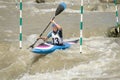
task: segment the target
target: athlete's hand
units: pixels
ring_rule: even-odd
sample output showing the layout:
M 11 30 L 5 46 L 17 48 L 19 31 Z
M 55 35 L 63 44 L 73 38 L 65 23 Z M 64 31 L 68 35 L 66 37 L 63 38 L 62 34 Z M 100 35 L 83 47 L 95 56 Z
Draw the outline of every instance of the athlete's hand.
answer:
M 55 21 L 53 20 L 51 20 L 51 23 L 55 23 Z
M 47 40 L 47 38 L 45 37 L 41 39 L 46 42 Z
M 47 38 L 45 37 L 38 37 L 37 40 L 42 39 L 43 41 L 47 41 Z
M 41 37 L 38 37 L 37 40 L 41 39 Z

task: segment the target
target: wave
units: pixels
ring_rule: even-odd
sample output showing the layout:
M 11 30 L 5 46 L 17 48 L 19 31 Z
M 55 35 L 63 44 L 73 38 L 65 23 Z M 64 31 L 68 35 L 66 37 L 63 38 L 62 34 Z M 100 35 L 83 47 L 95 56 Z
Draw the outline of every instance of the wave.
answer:
M 47 72 L 47 69 L 46 72 L 42 73 L 39 72 L 32 75 L 32 74 L 25 73 L 20 79 L 15 79 L 18 80 L 28 80 L 26 79 L 37 80 L 41 79 L 44 80 L 55 80 L 53 79 L 60 80 L 64 80 L 83 79 L 87 79 L 91 78 L 95 79 L 99 78 L 115 78 L 115 76 L 119 76 L 119 74 L 116 74 L 117 72 L 111 74 L 108 72 L 112 71 L 111 69 L 119 70 L 118 67 L 114 67 L 117 65 L 112 66 L 112 63 L 117 63 L 120 61 L 116 58 L 119 51 L 120 46 L 115 42 L 113 41 L 115 40 L 114 38 L 98 37 L 92 37 L 90 38 L 86 38 L 84 39 L 83 52 L 81 55 L 78 50 L 78 47 L 76 50 L 79 52 L 75 53 L 77 52 L 74 53 L 75 49 L 72 53 L 69 53 L 69 50 L 64 53 L 65 54 L 67 55 L 66 58 L 62 55 L 63 57 L 60 58 L 67 59 L 72 59 L 72 57 L 75 61 L 75 59 L 79 59 L 77 65 L 70 68 L 67 67 L 69 66 L 64 65 L 64 66 L 61 70 L 57 70 L 53 69 L 52 71 L 49 71 L 49 67 Z M 49 57 L 49 61 L 53 61 L 50 59 Z M 54 55 L 55 58 L 55 54 L 51 54 Z M 120 65 L 116 64 L 119 66 L 120 66 Z M 60 57 L 60 55 L 58 56 Z

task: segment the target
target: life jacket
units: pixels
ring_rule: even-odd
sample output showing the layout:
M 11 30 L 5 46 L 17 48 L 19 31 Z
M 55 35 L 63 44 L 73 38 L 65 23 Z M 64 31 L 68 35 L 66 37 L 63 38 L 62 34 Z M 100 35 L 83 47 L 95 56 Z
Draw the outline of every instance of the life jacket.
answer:
M 52 40 L 54 45 L 59 45 L 63 44 L 63 40 L 59 35 L 59 31 L 55 32 L 57 33 L 52 32 Z

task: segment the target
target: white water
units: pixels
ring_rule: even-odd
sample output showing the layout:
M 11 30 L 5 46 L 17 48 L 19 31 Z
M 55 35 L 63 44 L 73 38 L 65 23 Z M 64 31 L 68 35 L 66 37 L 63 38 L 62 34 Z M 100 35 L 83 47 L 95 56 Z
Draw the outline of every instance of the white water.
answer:
M 4 1 L 0 1 L 1 4 L 0 9 L 0 37 L 1 35 L 0 42 L 0 80 L 107 80 L 105 79 L 112 80 L 119 80 L 120 78 L 120 70 L 119 72 L 120 63 L 119 65 L 120 59 L 120 42 L 119 38 L 110 38 L 104 37 L 106 28 L 115 25 L 115 19 L 114 6 L 110 6 L 113 8 L 109 8 L 111 12 L 106 13 L 102 12 L 105 10 L 102 10 L 99 14 L 99 10 L 95 10 L 97 11 L 96 13 L 92 12 L 85 12 L 84 19 L 85 23 L 84 26 L 84 36 L 88 38 L 83 38 L 83 52 L 81 55 L 79 52 L 79 43 L 75 45 L 74 45 L 69 49 L 62 51 L 55 51 L 55 52 L 40 59 L 32 66 L 30 73 L 27 73 L 26 68 L 27 67 L 30 60 L 30 57 L 32 57 L 32 53 L 27 49 L 29 45 L 31 45 L 36 39 L 42 31 L 45 26 L 46 26 L 50 19 L 54 14 L 55 8 L 62 0 L 60 0 L 53 2 L 48 2 L 44 4 L 37 4 L 34 2 L 29 0 L 24 3 L 23 14 L 24 19 L 23 34 L 23 47 L 21 51 L 19 48 L 19 38 L 18 40 L 19 32 L 19 10 L 16 6 L 14 1 L 10 2 L 12 0 L 8 0 Z M 67 4 L 67 8 L 63 13 L 56 17 L 56 21 L 61 25 L 63 26 L 64 32 L 64 37 L 66 40 L 78 38 L 79 36 L 79 22 L 80 18 L 79 9 L 79 4 L 80 6 L 79 0 L 64 0 Z M 51 29 L 52 28 L 48 28 L 48 29 L 43 36 L 45 36 Z M 96 0 L 93 3 L 97 5 Z
M 66 50 L 66 54 L 65 52 L 66 56 L 67 54 L 66 58 L 70 58 L 70 54 L 71 56 L 71 58 L 80 58 L 80 59 L 77 65 L 72 67 L 69 70 L 64 64 L 64 68 L 60 70 L 54 70 L 50 72 L 49 71 L 44 73 L 35 73 L 34 75 L 26 73 L 18 80 L 40 80 L 38 79 L 45 80 L 55 80 L 53 79 L 60 80 L 73 80 L 90 79 L 95 78 L 93 79 L 102 78 L 110 78 L 116 80 L 118 80 L 114 78 L 114 77 L 120 74 L 108 73 L 113 69 L 117 69 L 118 66 L 120 66 L 118 61 L 120 59 L 117 59 L 117 55 L 119 55 L 120 51 L 119 52 L 120 45 L 113 41 L 116 39 L 112 38 L 98 37 L 92 37 L 90 38 L 86 38 L 84 41 L 84 46 L 83 50 L 84 50 L 82 54 L 78 53 L 78 51 L 72 51 Z M 118 65 L 115 67 L 115 65 L 111 65 L 113 63 L 116 64 Z M 80 60 L 84 58 L 85 61 Z M 60 54 L 59 58 L 61 56 Z M 119 72 L 120 71 L 116 72 L 119 73 Z M 110 68 L 110 64 L 111 66 Z M 63 58 L 64 60 L 64 57 Z M 119 80 L 119 77 L 118 79 Z

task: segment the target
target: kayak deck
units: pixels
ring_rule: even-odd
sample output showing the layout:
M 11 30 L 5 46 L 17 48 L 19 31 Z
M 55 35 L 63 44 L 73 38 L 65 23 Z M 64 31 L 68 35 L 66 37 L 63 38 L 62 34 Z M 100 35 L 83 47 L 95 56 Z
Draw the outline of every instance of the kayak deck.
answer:
M 56 50 L 63 50 L 68 48 L 72 45 L 70 44 L 74 44 L 78 42 L 80 40 L 78 39 L 76 40 L 68 41 L 63 43 L 63 45 L 54 45 L 50 42 L 42 43 L 32 49 L 33 54 L 34 53 L 43 54 L 48 54 L 54 52 Z

